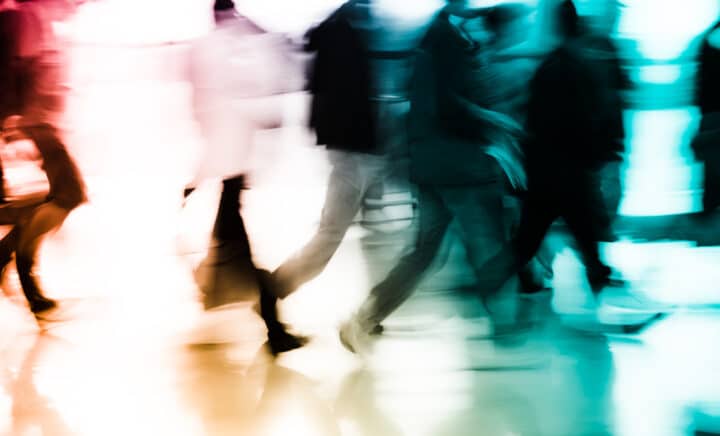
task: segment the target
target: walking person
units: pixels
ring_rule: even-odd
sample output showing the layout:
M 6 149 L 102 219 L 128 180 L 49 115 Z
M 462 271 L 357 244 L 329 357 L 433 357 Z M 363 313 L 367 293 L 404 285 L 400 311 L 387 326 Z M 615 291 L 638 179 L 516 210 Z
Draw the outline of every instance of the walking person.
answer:
M 410 94 L 411 106 L 408 122 L 411 179 L 418 188 L 418 233 L 413 245 L 383 280 L 374 287 L 358 311 L 340 330 L 340 340 L 350 351 L 361 351 L 370 334 L 381 329 L 380 323 L 406 301 L 427 274 L 440 249 L 451 222 L 456 219 L 460 228 L 460 237 L 471 265 L 477 276 L 486 260 L 502 249 L 506 242 L 507 230 L 503 210 L 504 176 L 498 162 L 488 153 L 490 144 L 513 140 L 521 134 L 519 126 L 510 116 L 488 109 L 486 87 L 491 87 L 492 83 L 482 84 L 477 81 L 476 70 L 482 43 L 474 39 L 461 27 L 464 21 L 476 15 L 465 1 L 449 1 L 436 16 L 422 42 L 416 59 Z M 500 292 L 499 287 L 489 292 L 479 289 L 480 302 L 487 310 L 493 325 L 492 336 L 498 339 L 512 336 L 520 330 L 516 317 L 517 313 L 515 289 L 510 287 Z
M 66 89 L 63 85 L 63 73 L 66 66 L 62 61 L 62 48 L 56 39 L 51 22 L 65 20 L 74 9 L 74 5 L 63 0 L 16 2 L 5 0 L 0 6 L 0 52 L 3 56 L 0 75 L 9 79 L 0 102 L 0 112 L 4 119 L 2 134 L 7 142 L 26 137 L 32 141 L 40 154 L 49 184 L 49 194 L 39 204 L 23 206 L 13 211 L 14 205 L 7 203 L 0 214 L 10 215 L 14 220 L 12 229 L 0 242 L 0 267 L 4 271 L 14 255 L 21 285 L 32 312 L 38 317 L 57 306 L 57 302 L 46 296 L 34 272 L 41 243 L 47 234 L 58 229 L 73 210 L 87 201 L 85 186 L 80 172 L 62 140 L 58 122 L 63 110 Z
M 367 33 L 372 24 L 370 9 L 372 4 L 366 0 L 349 0 L 308 34 L 307 50 L 316 54 L 309 84 L 312 99 L 310 125 L 315 131 L 318 145 L 326 147 L 332 167 L 321 217 L 317 231 L 306 245 L 273 272 L 273 284 L 276 296 L 284 298 L 321 273 L 330 261 L 361 208 L 369 191 L 387 177 L 388 165 L 378 140 L 376 107 L 371 99 L 374 88 L 374 75 L 367 52 Z
M 704 35 L 699 56 L 699 70 L 697 80 L 695 100 L 700 109 L 701 117 L 699 131 L 692 144 L 696 156 L 703 164 L 704 168 L 703 191 L 702 203 L 704 216 L 712 216 L 720 204 L 720 147 L 718 146 L 720 137 L 720 87 L 717 82 L 717 75 L 720 70 L 720 21 L 712 26 Z
M 625 288 L 625 282 L 615 277 L 612 269 L 600 257 L 599 244 L 607 234 L 608 216 L 597 171 L 617 156 L 617 120 L 606 113 L 605 83 L 597 74 L 595 60 L 586 57 L 582 28 L 573 2 L 568 0 L 561 3 L 556 9 L 562 40 L 561 45 L 548 55 L 537 71 L 531 83 L 527 122 L 528 139 L 524 147 L 528 177 L 528 191 L 517 232 L 512 242 L 489 261 L 479 274 L 486 289 L 496 289 L 526 265 L 538 250 L 552 223 L 560 218 L 564 220 L 581 256 L 592 293 L 597 296 L 608 287 Z M 621 326 L 625 332 L 643 327 L 659 318 L 659 314 L 650 314 L 641 323 Z
M 290 334 L 278 318 L 277 299 L 270 290 L 269 273 L 257 267 L 253 262 L 250 244 L 241 213 L 241 193 L 247 186 L 254 133 L 260 129 L 278 127 L 281 122 L 281 107 L 274 95 L 289 91 L 283 87 L 292 82 L 285 75 L 283 50 L 285 41 L 278 35 L 269 33 L 236 11 L 234 3 L 230 0 L 217 0 L 214 5 L 215 28 L 210 34 L 196 42 L 191 51 L 190 68 L 195 115 L 205 140 L 205 148 L 195 179 L 185 191 L 185 196 L 190 195 L 196 185 L 207 179 L 222 178 L 222 190 L 212 234 L 215 245 L 203 264 L 209 271 L 207 279 L 202 285 L 207 308 L 223 304 L 219 295 L 224 292 L 222 276 L 226 273 L 235 278 L 241 276 L 237 272 L 249 265 L 251 276 L 259 291 L 258 310 L 267 328 L 268 344 L 272 353 L 277 354 L 301 347 L 305 342 L 304 338 Z

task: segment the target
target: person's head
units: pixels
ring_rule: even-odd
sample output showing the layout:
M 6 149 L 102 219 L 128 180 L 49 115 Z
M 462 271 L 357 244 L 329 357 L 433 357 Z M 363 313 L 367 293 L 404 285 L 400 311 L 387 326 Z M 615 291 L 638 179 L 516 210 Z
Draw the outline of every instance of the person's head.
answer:
M 237 13 L 234 2 L 231 0 L 215 0 L 213 8 L 214 14 L 215 24 L 221 24 L 229 20 L 232 20 L 237 17 Z
M 559 35 L 561 39 L 573 38 L 581 35 L 581 21 L 576 8 L 572 0 L 563 0 L 557 7 L 555 11 L 556 13 L 556 19 Z
M 488 30 L 493 36 L 494 44 L 499 48 L 506 48 L 519 43 L 527 39 L 534 15 L 534 10 L 528 5 L 521 3 L 506 3 L 490 8 L 485 15 L 485 24 Z
M 372 0 L 349 0 L 346 4 L 348 17 L 353 24 L 358 27 L 371 27 L 373 17 L 372 12 Z

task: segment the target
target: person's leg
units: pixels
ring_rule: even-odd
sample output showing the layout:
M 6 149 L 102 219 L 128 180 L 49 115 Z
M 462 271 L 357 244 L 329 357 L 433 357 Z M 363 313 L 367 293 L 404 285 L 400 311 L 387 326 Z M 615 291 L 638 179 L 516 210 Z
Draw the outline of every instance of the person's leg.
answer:
M 333 167 L 328 183 L 325 201 L 319 226 L 313 238 L 297 253 L 286 261 L 273 272 L 274 291 L 278 297 L 284 298 L 321 273 L 335 253 L 360 209 L 367 190 L 375 172 L 368 169 L 366 160 L 364 156 L 348 152 L 332 152 L 330 156 Z
M 254 278 L 258 287 L 259 298 L 258 311 L 265 324 L 268 331 L 268 341 L 271 353 L 276 354 L 301 347 L 305 342 L 304 338 L 297 337 L 288 333 L 285 325 L 280 322 L 277 310 L 277 299 L 271 291 L 268 272 L 257 268 L 253 260 L 249 239 L 241 212 L 241 193 L 245 186 L 245 180 L 243 176 L 239 176 L 223 180 L 223 186 L 217 214 L 212 233 L 213 238 L 218 245 L 217 250 L 224 250 L 226 254 L 236 260 L 248 262 L 253 272 Z M 210 292 L 219 291 L 210 289 Z
M 206 257 L 196 271 L 195 277 L 202 292 L 203 302 L 206 309 L 217 307 L 235 301 L 239 298 L 238 289 L 233 286 L 227 286 L 226 273 L 236 268 L 240 268 L 244 271 L 251 261 L 249 243 L 240 214 L 240 193 L 244 186 L 244 179 L 242 175 L 222 180 L 222 188 L 211 236 L 211 243 Z M 234 280 L 252 280 L 252 278 L 242 274 Z M 228 292 L 232 289 L 234 293 Z
M 445 189 L 440 192 L 444 202 L 459 222 L 460 236 L 466 251 L 470 263 L 482 284 L 483 277 L 479 274 L 485 274 L 485 264 L 494 256 L 503 253 L 503 247 L 507 245 L 508 237 L 506 229 L 507 224 L 504 219 L 502 193 L 496 186 L 489 185 L 469 188 Z M 496 331 L 516 324 L 518 311 L 517 298 L 517 290 L 515 286 L 504 286 L 500 284 L 496 289 L 481 288 L 481 299 L 492 321 Z
M 224 180 L 217 213 L 212 232 L 212 236 L 216 243 L 221 246 L 226 243 L 232 243 L 242 256 L 250 256 L 250 247 L 248 238 L 244 223 L 240 214 L 240 198 L 241 192 L 245 187 L 245 180 L 244 176 L 238 176 Z
M 548 229 L 558 216 L 556 200 L 551 192 L 547 189 L 533 187 L 528 193 L 524 201 L 518 226 L 513 239 L 481 266 L 476 272 L 481 295 L 491 295 L 500 290 L 507 280 L 524 268 L 537 253 L 546 236 Z
M 442 243 L 452 218 L 452 216 L 434 189 L 427 187 L 420 187 L 418 195 L 418 233 L 412 247 L 401 258 L 398 263 L 388 274 L 384 280 L 374 286 L 356 314 L 356 318 L 366 332 L 370 332 L 407 300 L 427 273 Z
M 61 207 L 52 202 L 48 202 L 39 206 L 20 229 L 16 255 L 16 265 L 22 288 L 33 312 L 38 313 L 56 306 L 55 302 L 45 297 L 38 283 L 33 271 L 35 264 L 39 247 L 45 235 L 50 232 L 59 228 L 71 211 Z
M 553 254 L 547 243 L 542 243 L 535 256 L 527 265 L 519 270 L 518 275 L 520 283 L 520 292 L 526 295 L 535 294 L 548 289 L 546 284 L 548 277 L 552 277 L 552 272 L 551 267 L 553 258 Z M 527 193 L 509 195 L 506 191 L 504 202 L 505 209 L 507 214 L 506 218 L 508 233 L 509 240 L 515 239 L 522 214 L 523 206 L 525 204 Z
M 599 250 L 599 243 L 606 228 L 606 221 L 603 212 L 604 204 L 597 178 L 589 174 L 578 177 L 567 190 L 563 200 L 561 213 L 570 231 L 576 242 L 586 269 L 586 273 L 592 289 L 596 294 L 610 281 L 611 269 L 601 261 Z
M 599 175 L 603 199 L 604 213 L 607 220 L 606 224 L 607 228 L 603 235 L 603 241 L 612 242 L 617 239 L 614 229 L 614 225 L 622 197 L 622 162 L 619 161 L 606 163 Z
M 19 228 L 16 224 L 0 241 L 0 277 L 4 268 L 11 262 L 13 253 L 17 250 L 17 248 L 19 241 Z

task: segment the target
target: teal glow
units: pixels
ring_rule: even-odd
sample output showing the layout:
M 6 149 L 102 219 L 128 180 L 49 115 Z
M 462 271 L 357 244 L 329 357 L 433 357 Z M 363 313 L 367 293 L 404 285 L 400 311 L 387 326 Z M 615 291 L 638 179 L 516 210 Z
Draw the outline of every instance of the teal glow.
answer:
M 638 82 L 650 84 L 670 84 L 678 81 L 681 77 L 681 66 L 676 64 L 671 65 L 652 65 L 640 67 L 638 70 Z

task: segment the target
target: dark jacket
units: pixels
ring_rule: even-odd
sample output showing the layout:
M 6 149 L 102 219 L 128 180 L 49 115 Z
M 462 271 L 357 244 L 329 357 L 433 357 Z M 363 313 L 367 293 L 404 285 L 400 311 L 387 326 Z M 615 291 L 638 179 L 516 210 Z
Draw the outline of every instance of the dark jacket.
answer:
M 622 125 L 615 116 L 608 115 L 607 100 L 609 90 L 588 59 L 580 41 L 573 39 L 551 52 L 538 69 L 531 82 L 527 119 L 527 129 L 529 136 L 525 149 L 527 164 L 530 175 L 593 170 L 616 158 L 618 150 L 618 130 Z
M 709 30 L 703 37 L 702 46 L 700 50 L 696 89 L 695 102 L 699 107 L 702 115 L 699 130 L 691 145 L 696 157 L 706 162 L 706 167 L 708 166 L 707 161 L 716 161 L 720 142 L 720 83 L 718 79 L 720 72 L 720 50 L 712 45 L 709 40 L 711 34 L 720 28 L 720 22 Z M 716 190 L 707 186 L 705 191 Z M 705 177 L 706 182 L 712 181 L 710 177 Z M 720 201 L 713 200 L 713 207 Z
M 609 149 L 613 154 L 609 159 L 620 160 L 619 154 L 625 151 L 624 145 L 625 135 L 623 116 L 624 103 L 620 92 L 630 89 L 630 79 L 621 69 L 619 51 L 613 41 L 607 36 L 594 35 L 583 38 L 582 42 L 585 58 L 589 63 L 600 94 L 600 108 L 599 122 L 603 124 L 606 135 L 610 140 Z
M 712 46 L 708 39 L 711 33 L 716 30 L 720 29 L 720 23 L 718 23 L 707 33 L 703 41 L 699 57 L 699 61 L 696 90 L 696 101 L 703 115 L 715 112 L 720 112 L 720 80 L 717 79 L 720 77 L 720 50 Z
M 331 149 L 369 153 L 379 152 L 376 136 L 376 114 L 371 99 L 373 87 L 373 77 L 365 39 L 359 30 L 352 27 L 349 21 L 350 7 L 347 3 L 339 9 L 323 22 L 309 32 L 307 50 L 316 53 L 309 82 L 309 89 L 312 94 L 310 125 L 315 131 L 317 136 L 317 143 Z

